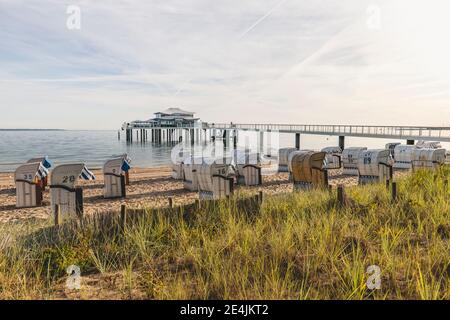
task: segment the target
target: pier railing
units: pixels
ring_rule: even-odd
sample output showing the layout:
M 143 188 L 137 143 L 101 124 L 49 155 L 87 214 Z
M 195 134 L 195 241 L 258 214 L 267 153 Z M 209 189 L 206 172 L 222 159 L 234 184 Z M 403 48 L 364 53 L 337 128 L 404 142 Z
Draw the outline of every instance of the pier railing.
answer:
M 230 130 L 234 129 L 243 130 L 268 131 L 276 131 L 284 133 L 299 133 L 321 135 L 350 136 L 359 137 L 367 137 L 395 139 L 430 140 L 443 141 L 450 142 L 450 127 L 436 127 L 414 126 L 378 126 L 356 125 L 306 125 L 284 124 L 244 124 L 222 123 L 203 123 L 203 129 L 223 129 Z

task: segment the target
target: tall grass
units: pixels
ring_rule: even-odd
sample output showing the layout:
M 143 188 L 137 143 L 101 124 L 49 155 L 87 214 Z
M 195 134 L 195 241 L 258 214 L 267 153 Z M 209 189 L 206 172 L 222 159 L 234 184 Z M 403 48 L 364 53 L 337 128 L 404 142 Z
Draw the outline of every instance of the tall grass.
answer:
M 4 239 L 0 253 L 0 299 L 20 299 L 35 298 L 46 299 L 70 297 L 81 298 L 210 299 L 450 299 L 450 211 L 448 181 L 450 169 L 443 168 L 437 171 L 420 171 L 399 182 L 399 198 L 394 203 L 384 185 L 347 188 L 348 206 L 339 207 L 335 193 L 324 191 L 301 192 L 267 197 L 258 213 L 238 207 L 236 200 L 246 194 L 240 194 L 234 199 L 204 206 L 189 213 L 156 213 L 152 210 L 131 216 L 129 223 L 121 230 L 118 214 L 111 212 L 86 218 L 83 222 L 70 222 L 58 228 L 50 227 L 50 222 L 1 225 L 0 233 Z M 65 270 L 72 263 L 81 267 L 83 280 L 81 290 L 76 292 L 68 291 L 64 285 L 67 277 Z M 381 268 L 381 290 L 369 290 L 366 284 L 369 275 L 365 271 L 372 264 Z

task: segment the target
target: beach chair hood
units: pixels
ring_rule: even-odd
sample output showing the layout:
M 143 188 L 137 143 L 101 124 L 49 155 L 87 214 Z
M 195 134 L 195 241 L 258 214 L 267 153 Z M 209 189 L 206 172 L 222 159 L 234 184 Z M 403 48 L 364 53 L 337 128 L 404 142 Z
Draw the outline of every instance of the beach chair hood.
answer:
M 75 164 L 66 164 L 60 165 L 54 168 L 52 172 L 51 179 L 51 185 L 56 186 L 64 186 L 70 188 L 74 188 L 79 178 L 86 180 L 95 180 L 94 174 L 82 163 Z
M 35 162 L 33 163 L 28 163 L 20 166 L 16 169 L 14 177 L 16 182 L 17 181 L 25 181 L 29 183 L 35 183 L 37 179 L 39 179 L 43 176 L 45 177 L 48 173 L 45 168 L 44 169 L 41 163 L 42 162 Z

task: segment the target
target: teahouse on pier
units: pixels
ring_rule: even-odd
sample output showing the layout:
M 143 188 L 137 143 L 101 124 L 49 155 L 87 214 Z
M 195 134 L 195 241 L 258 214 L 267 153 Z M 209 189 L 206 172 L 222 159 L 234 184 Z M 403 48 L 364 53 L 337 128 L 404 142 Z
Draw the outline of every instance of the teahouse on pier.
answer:
M 254 131 L 260 133 L 259 143 L 263 143 L 264 133 L 269 132 L 292 133 L 295 138 L 295 147 L 300 150 L 300 139 L 302 134 L 333 136 L 339 137 L 339 145 L 343 150 L 345 146 L 345 137 L 353 137 L 376 138 L 406 140 L 407 144 L 412 145 L 418 140 L 450 142 L 450 127 L 410 126 L 381 126 L 359 125 L 316 125 L 294 124 L 249 124 L 227 123 L 213 123 L 201 122 L 199 118 L 194 118 L 195 113 L 176 108 L 170 108 L 162 112 L 155 113 L 155 118 L 145 121 L 135 121 L 123 124 L 122 129 L 126 134 L 127 142 L 139 141 L 164 142 L 189 141 L 193 144 L 197 141 L 207 141 L 219 138 L 224 139 L 225 143 L 231 140 L 236 146 L 239 131 Z

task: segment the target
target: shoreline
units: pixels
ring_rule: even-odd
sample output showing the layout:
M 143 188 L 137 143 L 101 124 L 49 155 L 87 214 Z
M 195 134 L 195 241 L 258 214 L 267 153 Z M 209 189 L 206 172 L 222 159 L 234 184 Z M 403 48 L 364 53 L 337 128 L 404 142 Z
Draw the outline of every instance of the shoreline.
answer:
M 103 194 L 103 175 L 99 169 L 92 170 L 96 176 L 96 180 L 90 181 L 80 181 L 79 185 L 83 187 L 84 205 L 84 214 L 92 214 L 98 212 L 118 211 L 122 203 L 132 207 L 163 207 L 168 205 L 167 197 L 171 197 L 176 205 L 192 203 L 198 198 L 198 193 L 183 189 L 183 181 L 172 179 L 171 174 L 171 166 L 159 166 L 148 168 L 141 168 L 137 167 L 130 170 L 130 184 L 127 188 L 127 199 L 104 199 Z M 48 187 L 44 193 L 43 206 L 32 208 L 15 208 L 16 194 L 13 173 L 2 172 L 0 176 L 0 223 L 16 222 L 31 219 L 45 220 L 51 218 L 50 197 Z M 262 191 L 268 194 L 276 194 L 292 192 L 292 184 L 288 180 L 288 173 L 277 173 L 270 175 L 263 175 L 263 185 L 253 187 L 237 186 L 237 190 L 254 193 Z M 342 176 L 339 170 L 330 170 L 330 185 L 342 184 L 349 186 L 357 184 L 357 177 L 351 176 Z

